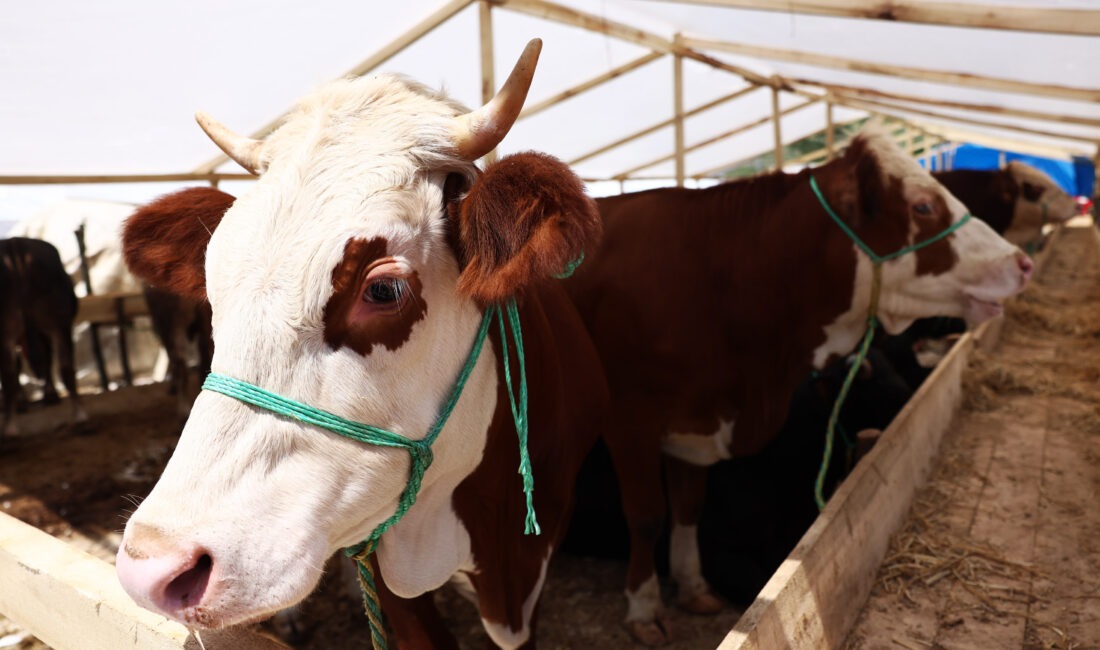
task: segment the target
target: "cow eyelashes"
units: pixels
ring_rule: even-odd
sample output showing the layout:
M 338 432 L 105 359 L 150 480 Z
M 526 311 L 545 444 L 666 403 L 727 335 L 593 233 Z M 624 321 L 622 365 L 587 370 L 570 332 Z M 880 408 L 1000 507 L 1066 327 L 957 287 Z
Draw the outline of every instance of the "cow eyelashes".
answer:
M 400 305 L 408 292 L 408 284 L 405 279 L 392 277 L 384 277 L 370 281 L 365 290 L 362 297 L 365 302 L 381 305 Z

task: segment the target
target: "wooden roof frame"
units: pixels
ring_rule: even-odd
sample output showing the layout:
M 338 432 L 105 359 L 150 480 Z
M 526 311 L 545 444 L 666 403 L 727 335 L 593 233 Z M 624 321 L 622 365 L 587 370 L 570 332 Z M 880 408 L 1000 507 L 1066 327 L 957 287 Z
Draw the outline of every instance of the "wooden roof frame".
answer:
M 985 120 L 981 116 L 992 115 L 1100 129 L 1100 119 L 995 106 L 946 101 L 824 82 L 812 79 L 769 76 L 716 58 L 711 52 L 905 78 L 947 85 L 957 85 L 1073 101 L 1100 103 L 1100 89 L 1067 87 L 947 71 L 921 69 L 681 35 L 669 39 L 626 24 L 543 0 L 451 0 L 343 75 L 358 76 L 369 73 L 471 5 L 479 4 L 482 94 L 489 98 L 494 87 L 491 10 L 499 8 L 604 34 L 647 49 L 645 54 L 525 108 L 519 119 L 529 117 L 665 57 L 672 59 L 670 118 L 568 161 L 575 165 L 667 127 L 674 128 L 675 149 L 672 154 L 609 176 L 608 180 L 639 179 L 638 172 L 670 159 L 676 162 L 676 180 L 705 177 L 702 173 L 687 174 L 683 156 L 691 151 L 772 121 L 777 159 L 782 162 L 782 138 L 779 125 L 783 115 L 824 99 L 829 124 L 834 105 L 901 118 L 914 115 L 949 123 L 985 127 L 1082 143 L 1080 147 L 1067 146 L 1063 152 L 1081 153 L 1090 145 L 1100 151 L 1100 137 Z M 1034 9 L 992 5 L 961 5 L 938 2 L 893 1 L 885 5 L 874 0 L 664 0 L 723 7 L 956 26 L 1092 36 L 1100 36 L 1100 10 Z M 773 114 L 690 146 L 683 144 L 684 120 L 765 85 L 773 90 Z M 0 184 L 190 181 L 211 182 L 253 178 L 245 174 L 215 172 L 229 160 L 222 154 L 183 174 L 0 176 Z M 682 99 L 682 64 L 689 59 L 743 78 L 750 86 L 688 111 Z M 779 111 L 778 92 L 791 92 L 813 101 Z M 283 122 L 286 111 L 249 135 L 261 139 Z M 967 115 L 939 113 L 935 108 L 961 111 Z M 940 132 L 969 133 L 963 129 L 944 127 Z

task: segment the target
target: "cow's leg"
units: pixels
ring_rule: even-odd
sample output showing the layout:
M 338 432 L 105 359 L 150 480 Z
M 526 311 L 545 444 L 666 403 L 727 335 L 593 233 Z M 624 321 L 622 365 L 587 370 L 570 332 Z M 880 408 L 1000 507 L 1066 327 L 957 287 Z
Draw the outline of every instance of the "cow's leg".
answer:
M 166 343 L 173 388 L 177 402 L 177 418 L 180 423 L 185 423 L 189 415 L 192 402 L 188 388 L 189 384 L 189 371 L 187 361 L 188 340 L 186 330 L 180 323 L 172 328 L 171 340 Z
M 88 416 L 82 405 L 78 391 L 75 372 L 74 351 L 71 323 L 66 326 L 61 326 L 55 329 L 51 334 L 54 349 L 57 351 L 58 365 L 62 381 L 68 393 L 71 407 L 71 422 L 81 428 L 88 420 Z
M 699 614 L 714 614 L 722 609 L 722 602 L 713 593 L 702 574 L 697 532 L 705 497 L 707 468 L 680 460 L 670 456 L 665 456 L 665 468 L 672 519 L 672 525 L 669 554 L 670 572 L 678 587 L 677 603 L 685 610 Z
M 401 598 L 392 593 L 385 584 L 378 567 L 376 558 L 371 557 L 375 572 L 375 582 L 378 593 L 380 605 L 390 631 L 391 646 L 404 650 L 458 650 L 458 643 L 447 627 L 434 603 L 434 592 L 428 592 L 412 599 Z
M 663 609 L 655 566 L 655 555 L 657 541 L 665 526 L 665 499 L 661 478 L 660 432 L 650 425 L 635 418 L 628 419 L 622 414 L 610 421 L 605 429 L 605 440 L 613 461 L 622 496 L 623 509 L 630 533 L 630 554 L 627 573 L 626 593 L 628 608 L 625 622 L 631 633 L 637 640 L 647 645 L 662 645 L 670 640 L 671 630 Z
M 49 337 L 35 328 L 28 328 L 26 335 L 26 356 L 32 372 L 39 380 L 43 381 L 43 403 L 48 404 L 60 403 L 60 398 L 54 380 L 52 364 L 54 349 Z

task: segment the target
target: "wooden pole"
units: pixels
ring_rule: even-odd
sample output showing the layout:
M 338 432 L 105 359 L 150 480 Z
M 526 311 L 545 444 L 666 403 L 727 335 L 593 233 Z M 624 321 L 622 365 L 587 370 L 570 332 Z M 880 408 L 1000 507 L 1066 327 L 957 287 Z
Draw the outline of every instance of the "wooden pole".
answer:
M 517 119 L 523 119 L 542 111 L 618 77 L 628 73 L 664 56 L 662 52 L 650 52 L 629 62 L 590 79 L 537 103 L 525 107 Z
M 0 185 L 97 184 L 124 183 L 171 182 L 185 181 L 208 182 L 213 183 L 220 180 L 256 180 L 256 176 L 250 174 L 238 173 L 221 174 L 217 173 L 199 174 L 186 172 L 175 174 L 66 175 L 8 175 L 0 176 Z
M 372 55 L 339 77 L 357 77 L 365 75 L 405 49 L 471 4 L 474 0 L 451 0 L 406 32 L 384 46 Z M 251 133 L 249 137 L 261 139 L 281 125 L 290 110 L 286 110 L 274 119 Z M 196 168 L 196 173 L 203 174 L 211 172 L 229 160 L 223 153 Z
M 568 165 L 574 165 L 607 152 L 618 147 L 667 127 L 673 124 L 674 117 L 655 124 L 633 133 L 569 161 Z M 745 95 L 761 87 L 753 85 L 709 102 L 684 113 L 684 117 L 690 117 Z
M 783 144 L 781 130 L 781 115 L 779 103 L 779 90 L 772 86 L 771 91 L 772 119 L 774 140 L 774 147 L 775 167 L 776 171 L 782 171 L 783 167 Z
M 828 16 L 963 27 L 1091 36 L 1100 35 L 1100 11 L 1081 9 L 1062 9 L 1054 7 L 1021 7 L 987 4 L 930 2 L 922 0 L 800 0 L 665 0 L 680 3 L 709 5 L 733 8 Z
M 485 0 L 479 0 L 480 63 L 481 67 L 481 100 L 483 105 L 491 101 L 495 93 L 494 45 L 493 40 L 492 17 L 492 6 Z M 483 157 L 484 164 L 489 164 L 495 161 L 498 155 L 495 148 Z
M 99 323 L 91 322 L 89 327 L 93 356 L 100 379 L 101 388 L 105 392 L 110 389 L 109 381 L 99 335 Z M 85 235 L 85 225 L 83 222 L 74 232 L 78 247 L 81 275 L 85 286 L 86 296 L 94 296 L 94 291 L 90 277 L 90 273 L 86 255 Z
M 833 109 L 834 104 L 831 94 L 827 92 L 825 101 L 826 111 L 826 124 L 825 137 L 826 161 L 832 161 L 835 155 L 835 131 Z
M 952 85 L 1089 102 L 1100 102 L 1100 89 L 1092 89 L 1030 83 L 1006 78 L 996 78 L 964 73 L 940 71 L 868 62 L 807 52 L 740 44 L 717 40 L 686 37 L 682 40 L 685 47 L 700 50 L 709 50 L 750 57 L 872 74 L 898 77 L 920 81 Z
M 673 102 L 674 124 L 675 168 L 676 185 L 683 188 L 685 173 L 685 151 L 683 85 L 683 56 L 678 53 L 673 55 Z M 674 37 L 674 43 L 679 44 L 681 36 L 678 32 Z

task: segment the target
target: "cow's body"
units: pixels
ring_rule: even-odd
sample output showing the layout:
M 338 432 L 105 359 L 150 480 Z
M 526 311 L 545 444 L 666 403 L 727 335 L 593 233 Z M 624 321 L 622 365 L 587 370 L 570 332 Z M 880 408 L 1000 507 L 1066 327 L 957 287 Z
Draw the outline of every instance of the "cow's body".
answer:
M 204 300 L 197 300 L 159 289 L 147 284 L 143 286 L 143 293 L 155 332 L 167 355 L 170 380 L 169 391 L 177 398 L 177 415 L 182 423 L 186 421 L 194 395 L 190 378 L 190 360 L 193 341 L 197 357 L 197 381 L 200 386 L 209 372 L 213 346 L 209 303 Z
M 976 216 L 987 222 L 997 233 L 1003 235 L 1009 242 L 1022 246 L 1035 246 L 1041 241 L 1045 224 L 1055 225 L 1066 221 L 1077 213 L 1077 202 L 1063 190 L 1047 175 L 1040 170 L 1019 161 L 1012 161 L 1004 168 L 997 170 L 958 170 L 934 172 L 933 176 L 961 201 Z
M 3 389 L 5 409 L 3 431 L 9 435 L 15 431 L 14 411 L 22 390 L 19 381 L 18 362 L 19 348 L 23 348 L 34 373 L 45 382 L 44 392 L 47 403 L 58 399 L 52 369 L 55 352 L 60 374 L 72 404 L 72 418 L 74 423 L 84 422 L 87 418 L 80 404 L 74 372 L 72 331 L 77 305 L 75 293 L 55 247 L 42 240 L 18 237 L 0 240 L 0 381 Z
M 211 369 L 325 411 L 419 441 L 431 429 L 469 356 L 486 307 L 518 295 L 530 403 L 528 444 L 534 476 L 534 505 L 543 535 L 524 536 L 525 508 L 514 419 L 507 396 L 498 326 L 477 357 L 454 408 L 431 448 L 435 459 L 424 475 L 414 505 L 381 536 L 376 555 L 383 608 L 400 647 L 454 646 L 431 603 L 430 591 L 452 580 L 472 591 L 489 637 L 502 648 L 534 647 L 534 612 L 549 560 L 567 521 L 574 474 L 597 432 L 589 420 L 607 398 L 598 358 L 559 282 L 550 278 L 583 252 L 599 233 L 598 217 L 579 180 L 553 158 L 531 153 L 506 157 L 480 174 L 472 162 L 498 144 L 522 106 L 538 49 L 528 50 L 496 100 L 474 113 L 408 79 L 386 76 L 339 82 L 319 91 L 263 143 L 238 137 L 204 117 L 199 119 L 221 148 L 262 178 L 224 214 L 180 217 L 180 208 L 205 199 L 192 190 L 133 216 L 124 235 L 129 266 L 148 282 L 211 299 L 216 349 Z M 195 627 L 221 627 L 261 617 L 301 600 L 316 585 L 324 559 L 341 548 L 358 544 L 393 514 L 409 481 L 410 455 L 404 450 L 366 445 L 206 390 L 196 400 L 176 451 L 154 490 L 130 519 L 118 558 L 119 579 L 137 601 Z M 513 340 L 512 376 L 519 381 Z M 179 250 L 197 252 L 179 260 Z
M 828 216 L 808 185 L 812 173 L 831 208 L 874 250 L 882 256 L 938 234 L 962 218 L 965 208 L 879 132 L 858 135 L 842 159 L 796 175 L 774 174 L 700 190 L 669 188 L 599 199 L 605 234 L 602 246 L 566 284 L 601 353 L 613 403 L 603 429 L 619 475 L 632 537 L 632 554 L 628 576 L 629 624 L 643 642 L 662 643 L 658 587 L 653 571 L 653 543 L 662 526 L 661 454 L 663 450 L 672 508 L 671 571 L 680 586 L 681 604 L 694 611 L 712 611 L 719 606 L 700 575 L 694 532 L 704 493 L 705 467 L 724 459 L 757 452 L 780 430 L 795 389 L 814 368 L 821 369 L 830 358 L 850 352 L 864 333 L 872 290 L 872 263 Z M 973 219 L 946 239 L 884 264 L 877 315 L 889 332 L 900 332 L 916 318 L 942 313 L 980 320 L 1000 311 L 998 300 L 1022 288 L 1031 269 L 1030 259 Z

